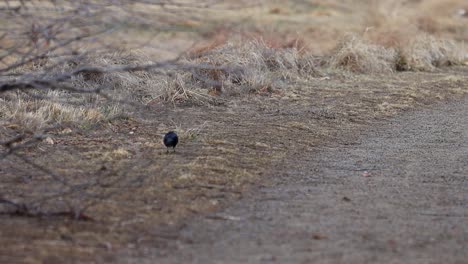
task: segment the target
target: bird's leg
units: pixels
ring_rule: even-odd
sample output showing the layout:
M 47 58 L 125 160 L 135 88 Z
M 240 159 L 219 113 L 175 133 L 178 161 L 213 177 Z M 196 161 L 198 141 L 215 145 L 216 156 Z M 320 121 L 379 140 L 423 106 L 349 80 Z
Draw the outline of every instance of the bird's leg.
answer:
M 166 148 L 166 154 L 170 153 L 169 152 L 169 148 Z
M 174 154 L 176 151 L 174 146 L 173 149 Z

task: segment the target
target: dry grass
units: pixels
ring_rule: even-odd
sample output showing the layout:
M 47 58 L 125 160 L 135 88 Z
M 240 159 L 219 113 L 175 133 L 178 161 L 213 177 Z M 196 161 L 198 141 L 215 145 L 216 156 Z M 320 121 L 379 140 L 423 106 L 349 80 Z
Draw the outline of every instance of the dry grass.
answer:
M 180 63 L 185 65 L 185 69 L 173 68 L 158 72 L 122 72 L 80 75 L 72 80 L 75 86 L 80 87 L 92 88 L 107 87 L 122 99 L 130 98 L 145 104 L 161 101 L 174 103 L 211 104 L 216 104 L 224 100 L 220 95 L 236 95 L 255 92 L 266 88 L 271 89 L 280 87 L 282 82 L 289 80 L 305 79 L 319 75 L 313 56 L 302 52 L 296 48 L 272 48 L 261 42 L 252 41 L 247 43 L 231 42 L 196 55 L 191 54 L 182 59 Z M 150 62 L 150 59 L 142 54 L 118 54 L 106 55 L 97 59 L 87 59 L 75 64 L 74 68 L 83 65 L 101 66 L 116 65 L 131 65 L 138 63 Z
M 221 67 L 223 69 L 203 70 L 197 71 L 195 77 L 201 81 L 206 80 L 212 80 L 218 83 L 209 88 L 225 93 L 232 94 L 241 94 L 245 92 L 254 92 L 265 87 L 277 85 L 279 81 L 299 79 L 305 79 L 319 75 L 312 55 L 301 53 L 297 48 L 272 48 L 263 42 L 257 41 L 252 41 L 244 43 L 231 42 L 203 53 L 193 59 L 189 59 L 188 62 L 196 64 L 198 63 Z
M 35 131 L 49 125 L 69 124 L 72 125 L 82 125 L 86 126 L 120 115 L 123 109 L 117 104 L 112 105 L 95 103 L 84 103 L 90 100 L 84 97 L 92 98 L 97 96 L 91 95 L 82 95 L 78 98 L 67 93 L 58 91 L 48 91 L 44 93 L 35 92 L 31 94 L 13 93 L 3 95 L 0 99 L 0 124 L 6 126 L 22 130 Z M 81 102 L 78 105 L 73 103 L 76 99 Z
M 444 39 L 439 39 L 430 35 L 422 34 L 412 39 L 404 46 L 400 48 L 400 62 L 407 66 L 409 70 L 416 70 L 431 71 L 438 67 L 463 64 L 464 58 L 464 53 L 463 48 L 453 41 Z
M 122 101 L 137 102 L 144 105 L 160 102 L 199 104 L 218 104 L 233 96 L 257 93 L 273 93 L 283 91 L 288 83 L 307 81 L 322 76 L 323 64 L 318 57 L 295 48 L 273 48 L 263 42 L 255 41 L 245 42 L 233 41 L 198 54 L 192 54 L 181 60 L 182 64 L 194 67 L 193 70 L 173 68 L 157 72 L 149 71 L 130 71 L 102 73 L 86 73 L 75 76 L 68 82 L 77 89 L 101 89 L 115 101 L 110 103 L 96 95 L 68 92 L 49 91 L 30 94 L 12 94 L 2 97 L 2 110 L 1 118 L 5 124 L 12 123 L 22 127 L 34 130 L 47 124 L 70 123 L 89 123 L 98 122 L 126 111 Z M 419 35 L 403 45 L 399 42 L 393 47 L 386 47 L 371 43 L 366 37 L 351 34 L 345 37 L 332 53 L 326 64 L 334 68 L 346 69 L 352 72 L 371 74 L 392 73 L 396 70 L 420 70 L 431 71 L 437 67 L 460 64 L 463 60 L 463 53 L 454 41 L 441 40 L 429 35 Z M 69 71 L 85 66 L 96 66 L 100 67 L 134 65 L 151 63 L 151 59 L 142 52 L 122 52 L 83 57 L 79 60 L 61 64 L 53 59 L 45 59 L 38 63 L 22 68 L 23 73 L 34 73 L 55 65 L 57 66 L 47 74 L 51 75 Z
M 467 48 L 457 40 L 467 40 L 468 33 L 463 25 L 466 19 L 457 15 L 457 10 L 466 8 L 466 2 L 458 0 L 445 1 L 443 5 L 437 1 L 428 0 L 411 3 L 400 1 L 371 1 L 371 4 L 357 2 L 352 5 L 331 1 L 324 2 L 320 1 L 305 5 L 306 11 L 299 11 L 292 5 L 267 4 L 263 6 L 246 7 L 245 14 L 252 15 L 242 29 L 230 25 L 237 19 L 247 19 L 241 12 L 232 10 L 224 12 L 227 26 L 222 25 L 211 29 L 202 23 L 190 27 L 191 31 L 198 28 L 202 37 L 208 38 L 207 44 L 196 46 L 182 62 L 187 65 L 206 65 L 217 68 L 191 70 L 173 68 L 157 72 L 137 71 L 133 72 L 91 73 L 79 75 L 70 80 L 72 85 L 81 89 L 105 88 L 106 92 L 117 101 L 135 101 L 144 105 L 165 102 L 203 105 L 224 103 L 231 96 L 260 93 L 270 94 L 282 90 L 287 82 L 308 81 L 312 77 L 320 77 L 323 64 L 357 73 L 373 74 L 392 73 L 398 70 L 432 71 L 439 67 L 466 63 Z M 95 122 L 125 111 L 120 104 L 103 105 L 102 101 L 91 96 L 68 93 L 53 95 L 45 94 L 54 99 L 51 103 L 40 98 L 29 101 L 28 97 L 3 98 L 1 118 L 25 127 L 33 128 L 56 122 Z M 66 64 L 60 63 L 60 58 L 45 58 L 17 70 L 16 73 L 35 73 L 54 65 L 49 74 L 64 72 L 86 65 L 106 67 L 111 66 L 143 64 L 157 60 L 147 50 L 127 51 L 85 55 Z M 326 45 L 335 45 L 328 53 L 321 61 L 310 53 L 317 50 L 309 47 Z M 278 20 L 277 30 L 269 30 L 263 24 Z M 309 21 L 319 21 L 316 27 L 299 26 Z M 211 20 L 217 21 L 220 17 L 207 12 Z M 323 32 L 323 27 L 317 28 L 323 23 L 327 24 L 327 32 Z M 292 35 L 297 28 L 304 28 Z M 293 13 L 299 13 L 292 21 Z M 170 41 L 167 35 L 163 41 Z M 333 36 L 334 44 L 329 40 Z M 119 37 L 126 38 L 121 33 Z
M 457 15 L 456 11 L 464 7 L 466 3 L 454 0 L 443 4 L 435 1 L 424 1 L 414 4 L 408 4 L 401 1 L 374 1 L 368 8 L 365 18 L 366 31 L 363 37 L 372 43 L 396 50 L 398 54 L 397 70 L 405 70 L 432 71 L 437 67 L 460 64 L 465 61 L 465 57 L 468 52 L 463 42 L 456 42 L 455 39 L 462 39 L 468 36 L 467 32 L 448 28 L 444 26 L 449 20 L 452 25 L 459 25 L 463 24 L 463 18 Z
M 262 42 L 251 41 L 244 43 L 233 41 L 225 44 L 206 47 L 202 50 L 198 49 L 195 54 L 191 54 L 182 61 L 185 65 L 191 65 L 196 68 L 192 71 L 175 70 L 167 72 L 167 76 L 163 77 L 148 93 L 153 100 L 158 99 L 175 103 L 180 102 L 190 102 L 199 104 L 212 103 L 220 103 L 220 95 L 236 95 L 254 92 L 277 85 L 278 81 L 317 75 L 312 56 L 302 54 L 297 48 L 283 49 L 272 49 Z M 196 69 L 197 65 L 204 65 L 208 67 Z
M 424 71 L 432 71 L 438 67 L 454 65 L 461 65 L 464 61 L 464 54 L 463 47 L 453 41 L 439 38 L 422 33 L 408 39 L 401 38 L 390 45 L 383 46 L 375 44 L 363 37 L 356 35 L 349 35 L 339 44 L 333 54 L 329 63 L 332 68 L 343 68 L 353 72 L 370 74 L 375 73 L 392 73 L 396 70 L 403 71 L 409 70 Z
M 332 68 L 342 68 L 359 73 L 391 73 L 395 71 L 397 59 L 397 52 L 393 49 L 367 43 L 361 38 L 355 35 L 348 35 L 336 49 L 329 63 Z

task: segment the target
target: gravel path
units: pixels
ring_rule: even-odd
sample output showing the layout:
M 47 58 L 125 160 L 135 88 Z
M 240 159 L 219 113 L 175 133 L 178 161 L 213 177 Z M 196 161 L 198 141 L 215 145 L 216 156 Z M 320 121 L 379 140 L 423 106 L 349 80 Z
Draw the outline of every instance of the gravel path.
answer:
M 468 100 L 407 114 L 389 121 L 377 123 L 360 135 L 353 135 L 353 139 L 328 145 L 294 157 L 272 169 L 271 177 L 275 179 L 275 185 L 258 189 L 214 217 L 198 217 L 183 230 L 169 251 L 146 252 L 144 258 L 120 259 L 124 262 L 150 263 L 468 263 Z

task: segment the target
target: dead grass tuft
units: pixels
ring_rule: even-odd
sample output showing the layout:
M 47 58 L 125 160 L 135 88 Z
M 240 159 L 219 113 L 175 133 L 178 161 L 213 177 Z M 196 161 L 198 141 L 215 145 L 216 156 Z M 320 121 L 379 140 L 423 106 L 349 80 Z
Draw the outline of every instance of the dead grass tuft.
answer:
M 81 124 L 97 122 L 125 111 L 119 102 L 129 101 L 147 104 L 156 101 L 197 104 L 215 104 L 225 101 L 220 96 L 238 95 L 260 91 L 271 92 L 275 89 L 283 87 L 286 81 L 305 79 L 319 75 L 315 63 L 315 58 L 295 48 L 272 48 L 261 42 L 256 41 L 247 43 L 231 42 L 194 57 L 188 56 L 180 62 L 186 66 L 182 68 L 174 67 L 157 71 L 143 71 L 87 72 L 74 76 L 67 82 L 77 89 L 84 90 L 99 89 L 115 100 L 109 103 L 99 96 L 94 94 L 52 91 L 36 91 L 29 95 L 20 93 L 3 97 L 2 112 L 1 119 L 6 122 L 14 122 L 25 128 L 36 129 L 48 124 L 73 123 Z M 38 63 L 28 65 L 16 71 L 17 73 L 34 75 L 41 74 L 52 78 L 58 75 L 88 66 L 107 68 L 111 67 L 141 65 L 151 63 L 150 59 L 140 52 L 118 52 L 103 54 L 85 55 L 67 61 L 62 58 L 44 58 Z
M 109 160 L 111 161 L 117 159 L 131 158 L 131 153 L 127 150 L 124 148 L 120 147 L 116 149 L 111 151 L 102 153 L 104 161 L 105 160 Z
M 289 49 L 293 48 L 302 52 L 308 51 L 308 44 L 304 39 L 299 37 L 295 34 L 262 29 L 256 29 L 254 28 L 246 30 L 237 30 L 227 27 L 221 27 L 208 32 L 203 35 L 206 40 L 201 42 L 190 50 L 190 54 L 196 57 L 226 45 L 231 42 L 248 43 L 261 43 L 268 48 L 281 49 Z
M 315 63 L 315 58 L 294 47 L 288 48 L 274 48 L 260 41 L 252 41 L 245 43 L 236 41 L 219 46 L 211 46 L 203 53 L 191 54 L 181 61 L 181 62 L 194 70 L 171 68 L 158 74 L 153 72 L 119 72 L 100 74 L 85 74 L 73 79 L 73 83 L 79 87 L 96 88 L 107 86 L 119 96 L 147 103 L 159 100 L 175 103 L 187 102 L 195 104 L 215 104 L 223 101 L 218 96 L 222 94 L 231 95 L 237 95 L 247 92 L 254 92 L 267 87 L 279 87 L 282 81 L 311 77 L 319 75 Z M 128 54 L 109 54 L 95 58 L 88 58 L 77 63 L 74 68 L 83 65 L 102 66 L 143 64 L 151 61 L 142 54 Z
M 407 65 L 409 70 L 415 70 L 432 71 L 437 67 L 454 65 L 458 65 L 462 63 L 464 59 L 464 54 L 462 50 L 454 41 L 442 39 L 439 39 L 433 36 L 422 34 L 410 40 L 408 44 L 400 47 L 400 61 Z
M 72 96 L 68 93 L 56 91 L 49 91 L 39 96 L 38 92 L 36 95 L 16 93 L 0 98 L 0 124 L 18 127 L 24 130 L 36 130 L 42 128 L 47 125 L 52 125 L 68 123 L 78 125 L 86 125 L 98 122 L 120 114 L 121 110 L 118 105 L 108 106 L 110 105 L 86 104 L 78 105 L 69 103 L 73 101 L 82 100 Z
M 362 73 L 390 73 L 396 70 L 403 71 L 407 70 L 422 71 L 432 71 L 438 67 L 463 64 L 464 58 L 464 53 L 462 47 L 453 41 L 439 38 L 426 34 L 422 33 L 412 36 L 407 35 L 401 32 L 394 32 L 387 34 L 386 38 L 380 40 L 383 44 L 373 44 L 372 41 L 376 35 L 367 36 L 361 37 L 357 35 L 348 35 L 344 39 L 336 48 L 329 62 L 331 68 L 342 68 L 353 72 Z
M 236 94 L 257 91 L 266 86 L 277 86 L 278 82 L 298 78 L 317 77 L 319 73 L 315 65 L 314 57 L 310 55 L 301 53 L 297 48 L 272 48 L 263 42 L 257 41 L 252 41 L 245 43 L 231 42 L 193 59 L 189 60 L 190 63 L 199 63 L 219 67 L 219 69 L 204 69 L 196 71 L 193 76 L 200 81 L 207 80 L 215 81 L 216 83 L 211 85 L 210 89 L 231 94 Z
M 331 58 L 329 63 L 332 68 L 341 68 L 359 73 L 392 73 L 395 69 L 397 56 L 397 52 L 393 49 L 368 43 L 360 37 L 356 35 L 348 35 L 343 40 L 336 48 Z
M 232 96 L 255 92 L 267 88 L 280 88 L 285 80 L 303 79 L 320 75 L 317 69 L 314 57 L 295 48 L 272 48 L 260 41 L 252 41 L 244 43 L 233 41 L 226 44 L 209 48 L 203 53 L 192 53 L 180 62 L 193 68 L 193 70 L 170 69 L 165 75 L 159 77 L 157 82 L 152 85 L 146 91 L 151 100 L 161 100 L 174 103 L 187 102 L 194 104 L 217 104 L 224 100 L 221 96 Z
M 72 82 L 76 87 L 81 88 L 95 89 L 97 88 L 104 89 L 115 98 L 121 100 L 134 100 L 145 103 L 147 102 L 147 90 L 150 90 L 152 86 L 156 85 L 159 80 L 159 76 L 149 71 L 117 71 L 105 73 L 87 73 L 81 74 L 73 78 Z M 132 66 L 149 64 L 151 61 L 145 54 L 139 51 L 132 51 L 128 52 L 123 52 L 105 53 L 92 56 L 87 56 L 77 61 L 73 61 L 71 65 L 66 65 L 73 69 L 79 68 L 85 66 L 95 66 L 104 68 L 124 66 Z
M 432 71 L 437 67 L 460 64 L 463 63 L 465 50 L 463 45 L 450 39 L 459 38 L 463 38 L 463 34 L 461 30 L 457 28 L 450 28 L 450 26 L 463 24 L 456 15 L 456 10 L 464 5 L 463 1 L 453 0 L 443 4 L 438 1 L 429 0 L 412 3 L 406 3 L 402 1 L 374 1 L 368 8 L 365 19 L 367 28 L 365 34 L 365 38 L 376 44 L 389 48 L 395 49 L 398 53 L 397 70 L 404 70 Z
M 462 64 L 464 59 L 464 49 L 462 45 L 452 40 L 437 37 L 417 31 L 393 29 L 388 31 L 382 30 L 374 32 L 370 32 L 364 37 L 371 42 L 389 49 L 397 50 L 397 55 L 396 70 L 402 70 L 432 71 L 438 67 Z

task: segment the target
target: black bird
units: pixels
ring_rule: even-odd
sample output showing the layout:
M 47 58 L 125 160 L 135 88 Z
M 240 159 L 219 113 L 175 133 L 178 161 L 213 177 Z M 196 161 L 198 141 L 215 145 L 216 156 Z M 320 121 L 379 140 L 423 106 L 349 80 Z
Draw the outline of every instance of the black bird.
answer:
M 178 142 L 178 137 L 176 133 L 172 131 L 169 131 L 164 137 L 163 142 L 164 144 L 167 148 L 167 152 L 170 147 L 172 147 L 175 153 L 175 148 Z

